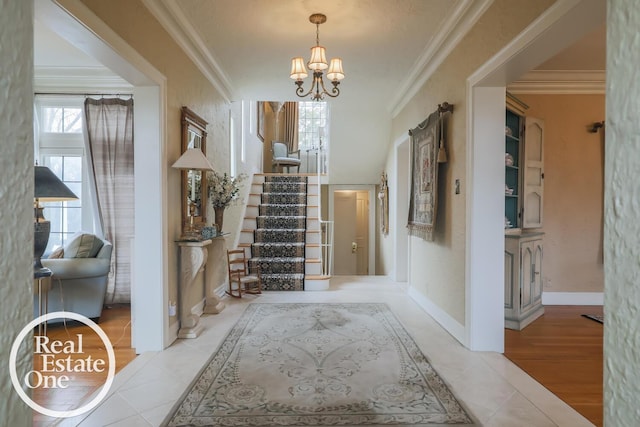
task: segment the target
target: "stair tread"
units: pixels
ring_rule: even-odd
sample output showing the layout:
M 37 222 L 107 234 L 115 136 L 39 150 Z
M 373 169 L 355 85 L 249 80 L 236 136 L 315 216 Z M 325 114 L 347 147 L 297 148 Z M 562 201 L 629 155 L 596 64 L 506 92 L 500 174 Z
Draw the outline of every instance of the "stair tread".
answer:
M 333 276 L 329 275 L 314 275 L 306 274 L 305 277 L 306 280 L 326 280 L 331 278 Z

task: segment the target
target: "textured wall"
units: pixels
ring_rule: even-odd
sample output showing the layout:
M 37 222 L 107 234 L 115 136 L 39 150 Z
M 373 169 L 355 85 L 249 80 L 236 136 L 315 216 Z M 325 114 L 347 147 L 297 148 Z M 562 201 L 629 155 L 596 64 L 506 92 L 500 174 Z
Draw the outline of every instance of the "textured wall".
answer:
M 440 169 L 440 197 L 438 209 L 438 223 L 434 242 L 425 242 L 418 238 L 410 238 L 410 278 L 413 286 L 461 324 L 465 322 L 465 255 L 466 223 L 465 213 L 466 141 L 466 80 L 473 72 L 526 27 L 534 19 L 552 4 L 554 0 L 496 0 L 417 94 L 393 121 L 391 141 L 395 141 L 433 112 L 439 103 L 446 101 L 455 105 L 448 132 L 450 136 L 447 148 L 449 162 Z M 453 184 L 456 178 L 461 180 L 461 195 L 453 195 Z
M 587 126 L 605 119 L 605 104 L 604 95 L 517 95 L 531 107 L 525 112 L 529 116 L 544 119 L 545 133 L 544 157 L 545 161 L 544 200 L 544 261 L 543 272 L 544 290 L 552 292 L 604 292 L 604 275 L 602 251 L 603 177 L 601 134 L 587 132 Z
M 180 172 L 169 167 L 181 154 L 181 135 L 180 110 L 182 106 L 187 106 L 208 122 L 207 155 L 213 166 L 220 172 L 230 172 L 229 126 L 230 104 L 223 100 L 216 90 L 140 1 L 116 0 L 106 2 L 99 0 L 82 0 L 90 9 L 167 78 L 167 114 L 166 119 L 168 171 L 168 194 L 170 241 L 177 240 L 181 232 L 180 203 L 181 199 Z M 174 246 L 169 253 L 169 299 L 177 302 L 178 260 L 178 247 Z M 239 208 L 229 208 L 225 215 L 225 230 L 235 229 L 240 222 Z M 203 294 L 202 290 L 195 290 L 194 301 Z M 213 213 L 209 206 L 208 223 L 212 223 Z M 224 263 L 217 264 L 226 271 Z M 170 322 L 176 322 L 178 317 L 173 317 Z M 235 238 L 231 237 L 226 241 L 233 242 Z
M 640 245 L 638 241 L 640 234 L 640 119 L 640 81 L 637 75 L 637 66 L 640 62 L 640 9 L 635 1 L 621 0 L 608 0 L 607 38 L 607 110 L 605 167 L 605 273 L 604 380 L 604 426 L 637 426 L 640 419 L 640 332 L 638 325 L 640 306 Z
M 31 426 L 32 411 L 21 400 L 13 389 L 8 372 L 8 362 L 11 346 L 15 337 L 33 317 L 32 305 L 33 213 L 33 138 L 32 134 L 33 18 L 33 1 L 0 0 L 0 91 L 0 297 L 0 412 L 1 416 L 0 425 L 13 426 Z M 18 356 L 18 375 L 23 376 L 32 367 L 31 346 L 27 344 Z

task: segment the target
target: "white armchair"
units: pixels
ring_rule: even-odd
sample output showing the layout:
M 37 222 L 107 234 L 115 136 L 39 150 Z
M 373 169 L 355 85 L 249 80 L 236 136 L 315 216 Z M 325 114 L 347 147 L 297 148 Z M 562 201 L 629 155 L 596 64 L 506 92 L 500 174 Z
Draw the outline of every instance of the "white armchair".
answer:
M 112 243 L 91 235 L 95 241 L 92 252 L 85 257 L 74 257 L 47 259 L 42 259 L 42 265 L 48 268 L 53 272 L 51 287 L 48 293 L 48 311 L 51 312 L 64 310 L 81 314 L 96 321 L 100 318 L 104 302 L 110 269 L 112 250 Z M 52 323 L 62 321 L 54 319 Z
M 283 142 L 272 141 L 272 172 L 278 172 L 279 170 L 283 171 L 285 166 L 287 169 L 287 173 L 289 173 L 291 167 L 296 167 L 298 173 L 299 171 L 301 162 L 300 155 L 300 150 L 289 152 L 287 144 Z

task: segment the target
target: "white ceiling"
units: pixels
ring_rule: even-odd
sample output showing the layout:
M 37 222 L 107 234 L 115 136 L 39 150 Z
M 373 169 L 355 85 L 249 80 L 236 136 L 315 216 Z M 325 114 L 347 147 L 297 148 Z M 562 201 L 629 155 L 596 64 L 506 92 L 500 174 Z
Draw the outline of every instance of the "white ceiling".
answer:
M 327 15 L 327 23 L 320 25 L 320 43 L 326 47 L 328 58 L 342 57 L 346 76 L 340 86 L 342 94 L 332 102 L 331 164 L 330 169 L 331 181 L 337 183 L 377 183 L 385 161 L 393 111 L 430 66 L 438 50 L 446 47 L 450 34 L 455 31 L 464 31 L 480 8 L 489 3 L 485 0 L 172 0 L 141 0 L 183 47 L 187 46 L 206 63 L 210 75 L 216 75 L 218 87 L 232 100 L 297 100 L 294 82 L 288 78 L 291 58 L 298 55 L 308 58 L 310 47 L 315 44 L 315 26 L 308 21 L 309 14 L 319 12 Z M 97 70 L 106 75 L 113 74 L 94 60 L 39 24 L 36 17 L 35 52 L 36 76 L 61 68 Z M 576 45 L 541 65 L 538 70 L 604 70 L 604 27 Z M 303 87 L 308 88 L 310 77 Z

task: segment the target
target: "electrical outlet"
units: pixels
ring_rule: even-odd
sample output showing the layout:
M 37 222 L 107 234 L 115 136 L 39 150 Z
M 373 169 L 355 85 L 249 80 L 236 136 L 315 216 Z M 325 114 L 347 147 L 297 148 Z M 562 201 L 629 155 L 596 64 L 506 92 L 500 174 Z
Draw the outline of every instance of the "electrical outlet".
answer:
M 176 316 L 177 312 L 177 310 L 176 303 L 172 301 L 169 301 L 169 316 L 171 317 Z

